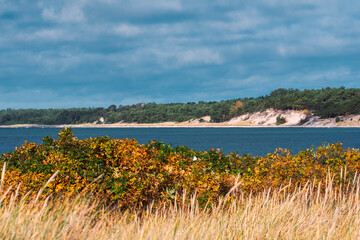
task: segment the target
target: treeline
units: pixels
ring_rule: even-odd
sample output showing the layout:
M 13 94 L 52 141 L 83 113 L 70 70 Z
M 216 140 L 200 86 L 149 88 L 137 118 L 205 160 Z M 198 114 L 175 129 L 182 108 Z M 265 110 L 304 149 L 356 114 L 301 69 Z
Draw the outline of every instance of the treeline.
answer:
M 246 113 L 252 113 L 258 111 L 263 111 L 270 108 L 281 110 L 309 110 L 315 115 L 325 118 L 341 116 L 348 114 L 360 114 L 360 89 L 348 89 L 342 87 L 338 88 L 327 88 L 314 90 L 280 89 L 273 91 L 268 95 L 255 98 L 241 98 L 221 101 L 219 102 L 197 102 L 161 104 L 151 103 L 141 103 L 132 105 L 120 106 L 112 105 L 107 108 L 82 108 L 60 109 L 21 109 L 17 110 L 9 109 L 0 111 L 0 125 L 23 124 L 43 124 L 47 125 L 58 124 L 72 124 L 92 122 L 98 121 L 100 123 L 99 119 L 103 118 L 106 123 L 124 122 L 131 123 L 154 123 L 170 121 L 181 122 L 210 115 L 212 122 L 221 122 L 226 121 L 236 116 Z
M 103 116 L 106 112 L 103 108 L 72 108 L 68 109 L 21 109 L 17 110 L 9 109 L 0 111 L 0 125 L 25 124 L 37 124 L 44 125 L 67 124 L 72 124 L 94 122 L 99 120 L 99 116 Z
M 343 87 L 338 88 L 328 88 L 317 90 L 305 90 L 301 91 L 296 89 L 280 89 L 273 91 L 270 95 L 263 98 L 266 108 L 284 109 L 306 110 L 313 110 L 314 114 L 323 118 L 329 118 L 339 116 L 343 116 L 347 114 L 360 114 L 360 89 L 346 89 Z

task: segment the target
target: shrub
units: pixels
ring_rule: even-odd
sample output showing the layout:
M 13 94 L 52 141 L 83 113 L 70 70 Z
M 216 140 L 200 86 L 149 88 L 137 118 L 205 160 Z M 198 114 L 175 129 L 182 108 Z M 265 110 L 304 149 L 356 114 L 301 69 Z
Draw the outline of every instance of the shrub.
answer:
M 73 136 L 71 129 L 62 129 L 58 135 L 58 140 L 46 136 L 39 145 L 27 142 L 12 152 L 6 153 L 0 156 L 0 165 L 6 162 L 8 166 L 4 180 L 4 189 L 20 184 L 18 192 L 20 197 L 31 191 L 35 193 L 45 184 L 54 173 L 58 172 L 55 178 L 40 195 L 40 199 L 44 199 L 50 194 L 57 196 L 75 196 L 79 194 L 91 194 L 102 200 L 103 204 L 114 205 L 124 208 L 142 208 L 153 202 L 159 204 L 173 202 L 176 198 L 180 205 L 184 202 L 179 198 L 184 192 L 188 195 L 197 194 L 197 199 L 202 207 L 209 203 L 215 203 L 222 197 L 226 196 L 231 188 L 238 182 L 238 190 L 245 194 L 258 192 L 269 188 L 278 189 L 292 182 L 293 186 L 306 184 L 310 179 L 316 183 L 322 181 L 330 170 L 334 175 L 334 188 L 340 188 L 347 181 L 351 181 L 360 169 L 360 155 L 359 150 L 343 148 L 341 143 L 318 147 L 317 149 L 307 149 L 293 156 L 289 150 L 280 149 L 263 157 L 247 155 L 240 156 L 236 153 L 226 154 L 220 150 L 196 151 L 183 146 L 176 147 L 155 141 L 145 144 L 138 144 L 137 140 L 123 139 L 112 139 L 108 137 L 101 137 L 79 140 Z M 346 167 L 346 181 L 341 178 L 344 174 L 343 168 Z M 29 198 L 36 198 L 36 194 L 30 194 Z M 15 186 L 10 191 L 17 191 Z
M 286 123 L 286 119 L 280 115 L 278 115 L 276 119 L 276 125 L 280 125 Z

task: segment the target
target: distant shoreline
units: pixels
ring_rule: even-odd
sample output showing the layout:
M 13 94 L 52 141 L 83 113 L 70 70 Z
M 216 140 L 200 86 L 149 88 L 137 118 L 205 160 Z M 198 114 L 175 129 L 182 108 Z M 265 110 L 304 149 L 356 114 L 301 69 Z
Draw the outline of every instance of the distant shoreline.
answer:
M 0 128 L 51 128 L 62 128 L 66 127 L 79 128 L 360 128 L 360 115 L 352 115 L 335 118 L 328 118 L 322 119 L 311 114 L 305 114 L 304 111 L 296 110 L 279 110 L 269 109 L 265 111 L 245 114 L 233 118 L 228 121 L 216 123 L 212 122 L 210 116 L 205 116 L 201 118 L 193 119 L 182 122 L 173 122 L 149 123 L 127 123 L 123 122 L 111 123 L 106 123 L 103 118 L 98 121 L 92 123 L 74 124 L 61 124 L 53 125 L 31 124 L 0 125 Z M 278 126 L 278 119 L 280 116 L 284 119 L 284 123 Z
M 164 124 L 158 123 L 160 124 L 75 124 L 53 125 L 47 125 L 27 124 L 5 125 L 0 125 L 0 128 L 66 128 L 64 127 L 73 128 L 360 128 L 360 126 L 338 125 L 340 126 L 312 125 L 281 125 L 277 126 L 269 125 L 233 125 L 217 123 L 196 124 Z

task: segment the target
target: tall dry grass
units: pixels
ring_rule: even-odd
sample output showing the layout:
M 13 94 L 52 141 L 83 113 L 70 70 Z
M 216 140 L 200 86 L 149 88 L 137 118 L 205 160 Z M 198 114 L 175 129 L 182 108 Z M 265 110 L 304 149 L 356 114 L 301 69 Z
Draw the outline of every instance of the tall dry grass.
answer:
M 198 206 L 194 196 L 190 199 L 190 203 L 182 206 L 174 205 L 170 206 L 150 207 L 145 211 L 130 211 L 122 212 L 116 209 L 103 209 L 94 201 L 85 201 L 79 198 L 60 201 L 28 202 L 24 199 L 16 200 L 16 192 L 5 205 L 4 201 L 0 209 L 0 239 L 144 239 L 356 239 L 360 238 L 360 221 L 359 178 L 357 177 L 340 191 L 335 191 L 332 185 L 332 180 L 330 176 L 324 181 L 325 191 L 316 191 L 316 186 L 310 183 L 291 192 L 287 192 L 287 187 L 277 191 L 268 190 L 261 194 L 244 196 L 234 188 L 230 194 L 235 194 L 239 197 L 234 201 L 227 202 L 227 197 L 221 200 L 219 204 L 203 210 Z M 0 201 L 4 200 L 9 189 L 3 189 L 0 181 Z

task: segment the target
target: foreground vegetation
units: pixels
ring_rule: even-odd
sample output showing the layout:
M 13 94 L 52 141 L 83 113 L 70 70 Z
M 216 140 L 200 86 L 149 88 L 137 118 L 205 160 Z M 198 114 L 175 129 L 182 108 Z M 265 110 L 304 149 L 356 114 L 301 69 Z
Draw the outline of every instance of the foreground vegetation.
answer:
M 163 143 L 153 141 L 147 144 L 139 144 L 134 140 L 124 139 L 120 140 L 102 137 L 79 140 L 73 136 L 72 129 L 64 129 L 59 132 L 58 140 L 45 136 L 42 144 L 26 143 L 14 151 L 0 156 L 0 164 L 7 164 L 7 173 L 1 184 L 5 189 L 12 187 L 9 191 L 21 197 L 32 191 L 26 198 L 44 200 L 50 193 L 54 197 L 63 196 L 74 197 L 81 193 L 84 197 L 97 196 L 104 206 L 114 206 L 124 209 L 144 209 L 151 203 L 157 205 L 172 203 L 176 198 L 179 205 L 183 202 L 178 196 L 196 194 L 197 200 L 201 207 L 218 203 L 219 199 L 227 195 L 235 185 L 238 193 L 248 194 L 261 192 L 265 189 L 271 188 L 275 191 L 293 182 L 288 191 L 293 191 L 295 186 L 303 186 L 309 181 L 314 181 L 316 189 L 330 171 L 334 175 L 333 188 L 338 189 L 354 180 L 360 168 L 360 151 L 355 149 L 344 149 L 340 143 L 305 150 L 293 155 L 288 150 L 280 149 L 263 157 L 246 155 L 240 155 L 233 153 L 227 155 L 219 150 L 211 149 L 207 151 L 196 151 L 183 146 L 174 148 Z M 41 194 L 33 194 L 41 189 Z M 320 191 L 325 190 L 320 186 Z M 44 184 L 46 188 L 42 190 Z
M 14 151 L 0 156 L 2 169 L 0 183 L 0 239 L 7 239 L 356 239 L 360 237 L 359 225 L 360 221 L 360 152 L 356 149 L 344 149 L 340 143 L 305 150 L 293 155 L 288 150 L 280 149 L 263 157 L 257 156 L 231 154 L 227 155 L 218 150 L 197 151 L 183 147 L 176 147 L 153 141 L 147 144 L 139 144 L 134 140 L 103 137 L 80 140 L 73 136 L 71 129 L 61 129 L 56 140 L 45 136 L 42 144 L 26 143 Z
M 344 186 L 341 190 L 334 188 L 331 175 L 323 182 L 324 192 L 317 191 L 313 182 L 291 192 L 286 190 L 289 185 L 282 189 L 272 193 L 273 189 L 269 189 L 257 194 L 250 195 L 238 194 L 229 205 L 225 198 L 211 208 L 201 208 L 194 194 L 189 204 L 177 205 L 175 199 L 171 205 L 154 207 L 150 206 L 144 211 L 122 211 L 118 208 L 99 208 L 99 200 L 95 199 L 84 201 L 81 197 L 66 199 L 62 201 L 28 202 L 24 199 L 15 202 L 16 196 L 6 196 L 10 194 L 0 187 L 0 202 L 6 198 L 11 200 L 0 208 L 0 239 L 7 239 L 123 239 L 356 239 L 360 238 L 359 226 L 360 222 L 359 177 L 354 178 L 350 185 Z M 186 195 L 182 199 L 189 199 Z
M 295 109 L 296 110 L 307 110 L 322 118 L 341 116 L 349 114 L 360 114 L 360 89 L 346 89 L 342 87 L 340 88 L 329 88 L 314 90 L 280 89 L 273 91 L 268 95 L 255 98 L 240 98 L 217 102 L 197 102 L 163 104 L 149 103 L 145 104 L 141 103 L 127 106 L 120 106 L 112 105 L 107 108 L 82 108 L 60 109 L 23 109 L 17 110 L 9 109 L 0 111 L 0 125 L 23 124 L 41 124 L 45 125 L 68 124 L 91 123 L 95 122 L 102 123 L 98 120 L 101 118 L 107 123 L 123 122 L 132 123 L 155 123 L 171 121 L 177 122 L 181 122 L 210 115 L 212 122 L 224 122 L 236 116 L 246 113 L 252 113 L 258 111 L 263 111 L 270 108 L 281 110 Z

